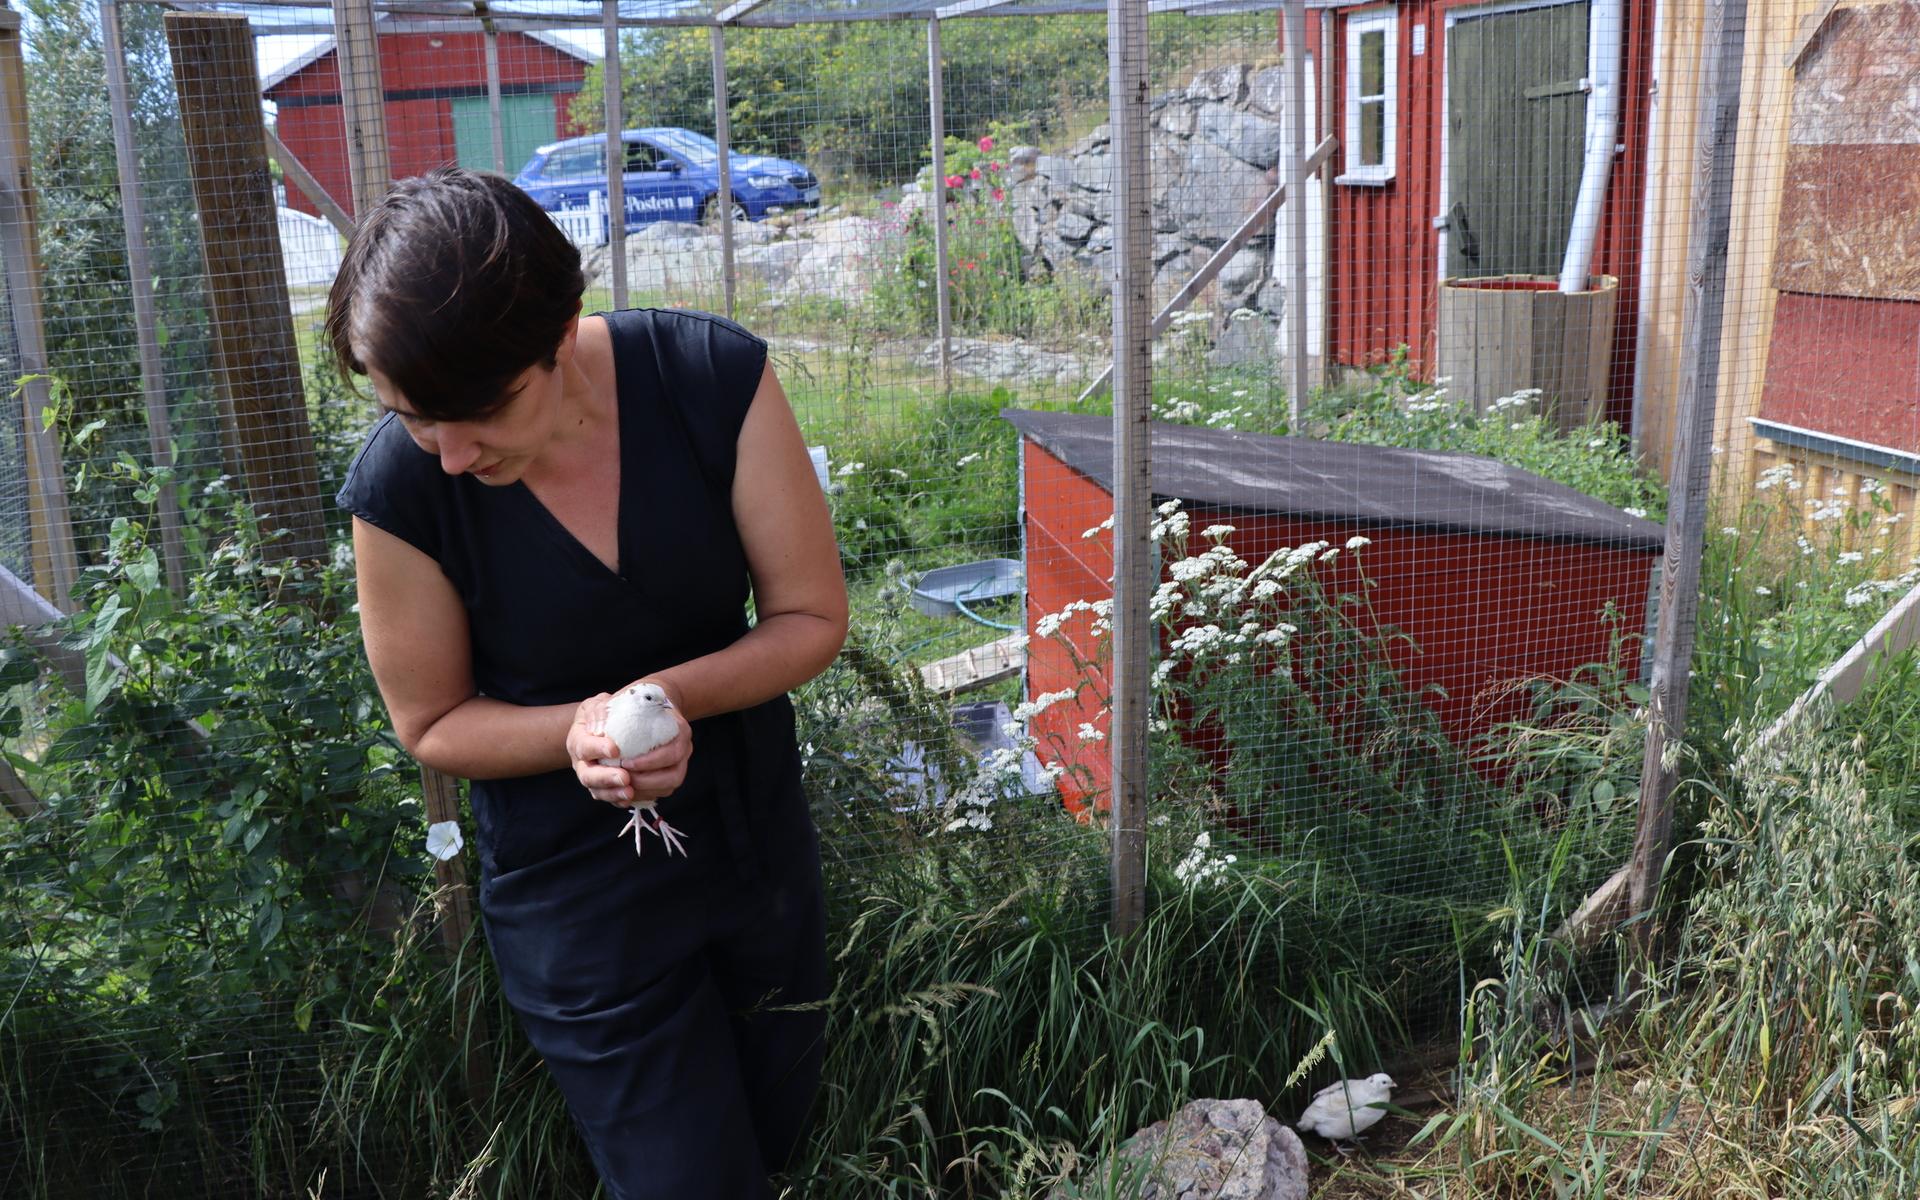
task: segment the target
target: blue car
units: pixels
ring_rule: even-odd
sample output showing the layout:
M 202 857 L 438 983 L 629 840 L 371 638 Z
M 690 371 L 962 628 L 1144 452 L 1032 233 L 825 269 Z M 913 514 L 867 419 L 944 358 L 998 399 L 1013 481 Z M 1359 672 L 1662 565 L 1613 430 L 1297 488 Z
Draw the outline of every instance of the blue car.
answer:
M 694 222 L 718 217 L 719 147 L 713 139 L 685 128 L 657 127 L 623 131 L 624 161 L 625 227 L 629 232 L 659 220 Z M 607 190 L 606 136 L 589 134 L 540 147 L 513 180 L 549 212 L 572 214 L 590 213 Z M 820 207 L 820 183 L 804 164 L 787 160 L 734 153 L 730 156 L 733 219 L 757 221 L 773 214 Z

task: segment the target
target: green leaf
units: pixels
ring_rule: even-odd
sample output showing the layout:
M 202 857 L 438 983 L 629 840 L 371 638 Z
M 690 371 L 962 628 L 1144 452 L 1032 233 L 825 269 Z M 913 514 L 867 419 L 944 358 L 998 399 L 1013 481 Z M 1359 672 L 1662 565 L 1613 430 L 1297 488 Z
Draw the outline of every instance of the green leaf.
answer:
M 284 911 L 278 902 L 269 901 L 256 912 L 252 925 L 252 932 L 259 947 L 263 949 L 268 948 L 281 932 L 284 922 Z
M 137 590 L 143 596 L 151 594 L 159 588 L 160 580 L 160 567 L 158 557 L 152 548 L 148 547 L 126 565 L 126 574 Z

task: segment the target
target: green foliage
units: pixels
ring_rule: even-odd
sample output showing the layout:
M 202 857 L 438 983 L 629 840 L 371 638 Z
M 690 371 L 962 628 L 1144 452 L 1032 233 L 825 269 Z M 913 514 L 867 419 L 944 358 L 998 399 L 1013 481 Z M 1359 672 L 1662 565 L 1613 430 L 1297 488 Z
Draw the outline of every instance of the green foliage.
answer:
M 89 0 L 29 0 L 24 7 L 28 36 L 27 105 L 44 286 L 43 299 L 49 368 L 69 388 L 75 427 L 102 422 L 89 454 L 108 461 L 125 452 L 150 460 L 117 171 L 97 11 Z M 173 433 L 187 471 L 207 457 L 218 471 L 216 419 L 204 392 L 209 348 L 204 329 L 200 244 L 160 12 L 140 4 L 121 8 L 136 151 L 140 158 L 163 374 L 169 383 Z M 100 551 L 109 519 L 132 501 L 124 490 L 103 486 L 75 500 L 74 529 L 84 552 Z
M 1632 458 L 1624 432 L 1613 422 L 1600 422 L 1564 433 L 1538 409 L 1537 394 L 1523 393 L 1497 401 L 1483 413 L 1408 374 L 1403 347 L 1389 363 L 1371 370 L 1368 385 L 1354 392 L 1335 391 L 1316 397 L 1302 418 L 1308 434 L 1332 440 L 1478 454 L 1521 468 L 1657 522 L 1665 519 L 1665 490 Z

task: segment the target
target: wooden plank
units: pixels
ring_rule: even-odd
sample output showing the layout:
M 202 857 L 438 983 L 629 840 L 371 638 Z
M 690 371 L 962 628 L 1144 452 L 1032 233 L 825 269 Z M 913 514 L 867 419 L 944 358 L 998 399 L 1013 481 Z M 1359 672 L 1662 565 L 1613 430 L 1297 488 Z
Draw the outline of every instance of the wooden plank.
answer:
M 272 158 L 279 163 L 283 172 L 316 207 L 335 230 L 344 237 L 350 238 L 354 230 L 353 220 L 347 213 L 316 179 L 301 160 L 282 143 L 273 129 L 267 128 L 265 134 L 268 151 Z
M 1025 669 L 1027 635 L 1016 633 L 989 643 L 982 644 L 926 665 L 920 669 L 923 683 L 930 692 L 942 696 L 950 696 L 979 688 L 1017 676 Z
M 1684 356 L 1694 364 L 1682 382 L 1676 424 L 1675 461 L 1653 662 L 1635 841 L 1630 861 L 1630 913 L 1650 915 L 1670 848 L 1678 749 L 1685 732 L 1700 571 L 1712 460 L 1711 447 L 1718 387 L 1734 174 L 1734 136 L 1738 121 L 1744 51 L 1746 0 L 1708 0 L 1706 33 L 1701 45 L 1698 151 L 1690 225 L 1696 236 L 1689 258 L 1689 289 Z M 1638 936 L 1644 953 L 1652 948 L 1651 922 L 1642 925 Z
M 619 37 L 618 0 L 603 0 L 603 103 L 607 168 L 608 258 L 612 307 L 616 310 L 626 309 L 629 298 L 628 266 L 626 257 L 623 122 L 623 83 Z
M 1782 60 L 1784 66 L 1790 70 L 1797 68 L 1803 55 L 1824 26 L 1828 18 L 1836 9 L 1839 0 L 1824 0 L 1820 8 L 1803 22 L 1801 32 Z
M 1791 141 L 1797 145 L 1876 144 L 1920 144 L 1920 96 L 1911 85 L 1920 74 L 1920 3 L 1904 2 L 1856 6 L 1840 10 L 1827 25 L 1816 51 L 1805 57 L 1792 79 Z
M 1157 339 L 1171 324 L 1173 316 L 1191 303 L 1220 272 L 1244 244 L 1262 231 L 1286 199 L 1286 185 L 1281 184 L 1261 202 L 1176 294 L 1164 304 L 1152 320 L 1150 337 Z M 1311 174 L 1328 164 L 1339 143 L 1329 136 L 1305 160 L 1305 174 Z M 1081 392 L 1075 403 L 1082 403 L 1100 392 L 1112 377 L 1113 368 L 1109 366 Z
M 1152 249 L 1153 217 L 1150 186 L 1149 43 L 1146 0 L 1108 0 L 1109 111 L 1111 124 L 1112 264 L 1112 427 L 1113 531 L 1111 707 L 1109 796 L 1111 931 L 1123 940 L 1139 929 L 1146 915 L 1146 826 L 1148 795 L 1148 724 L 1151 714 L 1149 678 L 1153 623 L 1148 608 L 1161 566 L 1149 533 L 1152 499 Z
M 334 0 L 333 13 L 336 58 L 341 88 L 348 165 L 352 191 L 352 213 L 355 217 L 370 210 L 391 186 L 389 143 L 374 14 L 371 0 Z
M 35 585 L 56 606 L 67 609 L 78 571 L 60 447 L 44 418 L 50 399 L 42 305 L 43 277 L 37 234 L 37 207 L 31 176 L 25 81 L 19 14 L 0 9 L 0 254 L 5 260 L 5 279 L 19 361 L 29 482 L 28 523 Z
M 44 805 L 37 796 L 4 757 L 0 757 L 0 805 L 17 820 L 28 820 L 38 815 L 44 810 Z
M 165 22 L 200 229 L 210 327 L 222 393 L 247 493 L 265 529 L 289 531 L 264 547 L 275 558 L 319 559 L 326 554 L 321 495 L 279 243 L 277 216 L 271 189 L 251 32 L 245 16 L 169 12 Z
M 144 211 L 119 11 L 116 0 L 99 0 L 98 6 L 127 253 L 129 285 L 133 307 L 137 349 L 153 466 L 159 470 L 172 470 L 173 442 L 154 300 L 151 258 L 146 236 Z M 186 573 L 181 511 L 176 486 L 168 484 L 157 495 L 161 548 L 169 588 L 177 597 L 186 595 Z

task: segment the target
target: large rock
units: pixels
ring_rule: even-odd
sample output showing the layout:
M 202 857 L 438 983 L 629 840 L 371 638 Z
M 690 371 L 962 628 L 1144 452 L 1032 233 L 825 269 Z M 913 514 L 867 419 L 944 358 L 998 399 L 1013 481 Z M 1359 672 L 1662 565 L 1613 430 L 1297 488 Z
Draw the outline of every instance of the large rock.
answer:
M 1196 122 L 1196 107 L 1190 103 L 1179 102 L 1168 105 L 1159 115 L 1158 126 L 1169 133 L 1182 137 L 1187 137 L 1193 134 Z
M 1277 345 L 1278 326 L 1275 320 L 1257 314 L 1247 317 L 1228 319 L 1216 337 L 1207 357 L 1210 364 L 1222 368 L 1271 362 L 1279 358 L 1283 349 Z
M 1252 306 L 1277 318 L 1283 314 L 1286 291 L 1286 286 L 1278 279 L 1269 279 L 1258 291 Z
M 1266 1114 L 1258 1101 L 1244 1100 L 1195 1100 L 1170 1118 L 1138 1132 L 1115 1151 L 1122 1160 L 1138 1166 L 1124 1172 L 1127 1178 L 1144 1166 L 1148 1178 L 1134 1195 L 1140 1200 L 1307 1200 L 1309 1163 L 1299 1137 Z M 1106 1163 L 1087 1174 L 1092 1181 L 1110 1177 Z M 1056 1188 L 1049 1200 L 1061 1200 L 1067 1191 Z
M 784 240 L 762 244 L 742 246 L 736 250 L 736 268 L 741 278 L 751 278 L 765 285 L 769 291 L 777 293 L 786 290 L 796 269 L 813 248 L 810 242 L 797 240 Z
M 1264 170 L 1277 164 L 1281 147 L 1281 126 L 1276 121 L 1216 102 L 1200 106 L 1196 119 L 1196 136 L 1223 148 L 1239 159 Z
M 814 225 L 810 246 L 790 275 L 790 288 L 801 292 L 850 300 L 862 298 L 869 292 L 873 276 L 898 250 L 888 245 L 885 229 L 880 223 L 864 218 L 846 218 Z
M 1111 139 L 1111 124 L 1103 123 L 1073 145 L 1068 151 L 1069 157 L 1080 157 L 1108 144 Z
M 1063 155 L 1039 155 L 1036 164 L 1036 170 L 1039 175 L 1063 184 L 1071 181 L 1073 169 L 1073 160 Z
M 1014 147 L 1008 154 L 1007 182 L 1015 184 L 1031 179 L 1035 175 L 1040 154 L 1036 147 L 1024 145 Z
M 1070 243 L 1084 242 L 1093 230 L 1094 224 L 1090 218 L 1073 211 L 1062 212 L 1055 226 L 1055 232 L 1061 240 Z
M 1113 227 L 1109 224 L 1101 224 L 1096 227 L 1089 236 L 1086 243 L 1086 249 L 1091 253 L 1097 253 L 1111 249 L 1114 236 Z
M 1252 73 L 1247 82 L 1247 103 L 1252 108 L 1265 113 L 1277 116 L 1284 112 L 1288 87 L 1286 72 L 1283 67 L 1267 67 Z
M 1264 173 L 1212 142 L 1196 139 L 1188 144 L 1188 151 L 1177 173 L 1169 180 L 1163 198 L 1156 197 L 1155 229 L 1162 232 L 1180 231 L 1197 240 L 1219 243 L 1231 235 L 1267 192 Z
M 1104 153 L 1083 156 L 1075 160 L 1072 180 L 1075 186 L 1091 191 L 1108 191 L 1112 185 L 1112 158 Z
M 1239 250 L 1225 265 L 1217 277 L 1222 295 L 1237 300 L 1244 297 L 1258 286 L 1266 272 L 1266 256 L 1258 250 L 1249 247 Z
M 1176 257 L 1184 254 L 1189 248 L 1189 243 L 1183 238 L 1173 234 L 1157 234 L 1153 239 L 1153 261 L 1156 266 L 1164 265 Z
M 1044 350 L 1023 342 L 1002 342 L 956 337 L 950 341 L 953 368 L 956 372 L 985 380 L 1047 386 L 1058 389 L 1078 389 L 1093 379 L 1105 361 Z M 918 362 L 930 368 L 938 368 L 940 345 L 934 340 L 918 354 Z
M 1244 100 L 1246 93 L 1246 68 L 1244 64 L 1227 64 L 1198 72 L 1187 88 L 1187 95 L 1190 99 L 1206 101 L 1219 101 L 1236 105 Z

